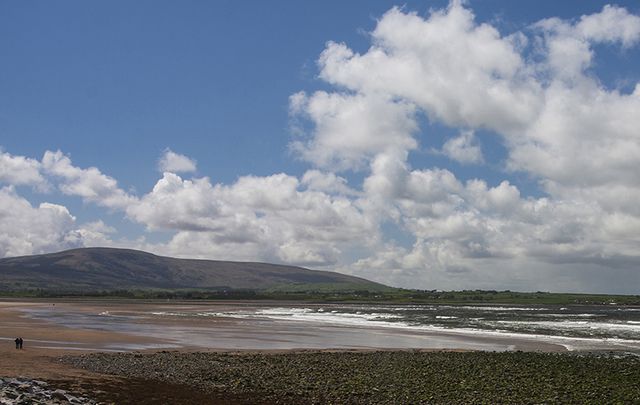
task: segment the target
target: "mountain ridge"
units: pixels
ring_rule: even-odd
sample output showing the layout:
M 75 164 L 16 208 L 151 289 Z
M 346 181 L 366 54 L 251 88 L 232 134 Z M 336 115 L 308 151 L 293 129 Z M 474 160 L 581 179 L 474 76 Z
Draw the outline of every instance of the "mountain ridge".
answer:
M 308 269 L 303 267 L 257 262 L 246 262 L 199 259 L 185 259 L 162 256 L 138 250 L 100 247 L 71 249 L 59 252 L 36 255 L 11 257 L 0 259 L 0 290 L 10 291 L 31 289 L 87 291 L 130 289 L 203 289 L 212 290 L 235 289 L 262 290 L 303 285 L 332 285 L 341 290 L 378 290 L 390 287 L 361 278 L 334 272 Z

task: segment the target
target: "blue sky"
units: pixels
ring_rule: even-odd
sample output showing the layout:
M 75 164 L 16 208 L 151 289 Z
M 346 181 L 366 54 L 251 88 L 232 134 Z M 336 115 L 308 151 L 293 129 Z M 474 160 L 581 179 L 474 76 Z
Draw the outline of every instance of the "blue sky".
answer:
M 20 228 L 47 226 L 53 241 L 35 241 L 30 232 L 6 231 L 0 254 L 8 256 L 94 245 L 128 246 L 176 256 L 285 262 L 355 274 L 395 285 L 429 288 L 500 288 L 635 292 L 628 281 L 637 281 L 638 213 L 629 202 L 640 190 L 634 179 L 618 180 L 639 167 L 634 151 L 640 140 L 621 126 L 632 127 L 640 68 L 637 2 L 616 2 L 612 8 L 599 1 L 521 2 L 491 0 L 450 4 L 446 1 L 413 1 L 400 4 L 387 1 L 260 2 L 217 1 L 5 2 L 0 6 L 0 144 L 6 164 L 0 165 L 0 185 L 8 195 L 0 211 L 14 213 L 16 203 L 25 209 Z M 164 177 L 158 161 L 170 151 L 195 163 L 195 171 L 163 167 L 180 178 L 180 188 L 194 193 L 167 204 L 177 210 L 175 221 L 159 220 L 174 215 L 168 207 L 161 211 L 154 189 Z M 599 118 L 610 125 L 596 128 L 582 143 L 580 122 L 560 120 L 572 111 L 604 111 L 595 101 L 617 106 Z M 335 119 L 358 102 L 362 120 L 376 125 L 354 130 L 354 121 Z M 36 223 L 41 202 L 65 208 L 68 213 Z M 424 71 L 411 75 L 389 73 L 408 61 L 421 60 Z M 368 62 L 377 47 L 387 54 L 389 66 Z M 472 24 L 447 34 L 434 15 L 451 24 Z M 258 193 L 288 193 L 299 193 L 276 203 Z M 322 63 L 322 55 L 339 56 L 341 43 L 352 55 Z M 60 150 L 55 168 L 42 157 Z M 532 218 L 544 203 L 550 212 L 545 218 Z M 41 174 L 25 180 L 26 166 Z M 582 59 L 576 71 L 560 69 Z M 497 202 L 516 196 L 512 207 Z M 491 27 L 496 36 L 482 34 L 482 27 Z M 467 97 L 464 80 L 474 78 Z M 353 71 L 355 61 L 369 68 Z M 320 212 L 329 212 L 328 218 L 314 218 Z M 400 183 L 389 189 L 380 182 Z M 71 162 L 62 168 L 60 155 Z M 432 38 L 444 32 L 443 42 Z

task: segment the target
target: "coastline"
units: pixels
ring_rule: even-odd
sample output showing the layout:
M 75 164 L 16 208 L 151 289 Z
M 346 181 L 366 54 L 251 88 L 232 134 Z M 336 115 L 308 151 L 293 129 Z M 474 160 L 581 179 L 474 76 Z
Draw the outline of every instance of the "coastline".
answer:
M 601 399 L 612 393 L 626 399 L 640 400 L 640 393 L 623 387 L 628 376 L 638 374 L 640 369 L 639 359 L 629 355 L 621 359 L 578 352 L 568 353 L 564 347 L 542 342 L 523 342 L 517 339 L 474 338 L 474 343 L 499 348 L 512 346 L 512 350 L 473 350 L 444 333 L 419 333 L 387 328 L 352 328 L 322 325 L 318 330 L 307 324 L 296 327 L 286 323 L 251 319 L 147 318 L 134 318 L 137 326 L 143 333 L 132 333 L 128 325 L 129 315 L 165 307 L 242 308 L 251 308 L 256 303 L 191 303 L 72 301 L 4 301 L 0 302 L 0 322 L 3 326 L 0 338 L 0 376 L 44 380 L 56 387 L 97 399 L 102 403 L 162 403 L 162 399 L 178 404 L 220 404 L 257 403 L 256 394 L 266 403 L 322 403 L 327 401 L 357 403 L 394 403 L 397 395 L 410 395 L 406 384 L 420 384 L 420 380 L 412 380 L 414 373 L 423 373 L 434 381 L 438 378 L 468 384 L 466 396 L 481 388 L 480 379 L 492 380 L 487 392 L 478 394 L 488 399 L 503 398 L 504 403 L 521 403 L 524 394 L 505 393 L 509 386 L 499 381 L 514 372 L 515 365 L 536 365 L 512 384 L 530 385 L 542 378 L 552 382 L 559 393 L 574 378 L 580 378 L 583 367 L 590 367 L 594 370 L 612 370 L 617 380 L 598 385 L 570 387 L 571 398 L 583 398 L 584 392 L 601 392 Z M 338 334 L 351 340 L 351 333 L 367 342 L 366 333 L 384 342 L 391 333 L 411 342 L 443 339 L 453 347 L 386 347 L 360 343 L 351 347 L 295 347 L 291 344 L 318 333 Z M 181 343 L 170 333 L 164 337 L 148 332 L 150 326 L 163 330 L 191 328 L 205 334 L 215 329 L 217 342 L 267 340 L 258 348 L 218 345 L 202 346 L 188 340 Z M 457 402 L 451 392 L 444 394 L 447 387 L 425 382 L 414 402 Z M 65 325 L 31 316 L 42 309 L 57 314 L 70 324 Z M 89 325 L 75 324 L 71 320 L 113 319 L 117 327 L 105 328 L 99 323 Z M 485 363 L 494 368 L 481 369 L 475 376 L 458 375 L 465 368 Z M 19 335 L 25 339 L 24 350 L 15 350 L 12 340 Z M 542 401 L 553 400 L 553 392 L 540 391 Z M 568 370 L 565 377 L 554 374 L 558 365 Z M 69 311 L 81 313 L 82 317 L 63 318 Z M 328 392 L 316 382 L 332 381 Z M 379 367 L 391 367 L 383 372 L 375 372 Z M 287 342 L 283 334 L 295 339 Z
M 401 350 L 408 349 L 431 350 L 530 351 L 554 352 L 569 351 L 625 351 L 640 353 L 640 341 L 623 339 L 612 336 L 603 338 L 527 333 L 516 333 L 506 330 L 480 330 L 475 328 L 443 327 L 386 322 L 379 313 L 361 314 L 360 308 L 350 309 L 353 314 L 333 314 L 338 307 L 328 307 L 324 304 L 280 302 L 222 301 L 98 300 L 93 299 L 81 300 L 5 300 L 0 300 L 0 341 L 9 343 L 19 336 L 25 338 L 25 347 L 32 349 L 44 349 L 82 352 L 101 351 L 107 352 L 156 350 L 243 351 L 314 350 L 334 349 L 341 350 Z M 633 321 L 628 327 L 638 328 Z M 575 324 L 588 323 L 581 320 Z
M 375 324 L 351 325 L 252 318 L 246 317 L 240 319 L 219 316 L 193 317 L 150 315 L 179 310 L 191 310 L 202 308 L 215 313 L 266 306 L 292 305 L 291 303 L 211 302 L 150 302 L 75 300 L 71 301 L 35 301 L 0 302 L 0 319 L 6 326 L 0 334 L 0 340 L 12 340 L 17 336 L 23 336 L 30 347 L 84 351 L 121 351 L 159 349 L 216 350 L 262 350 L 347 349 L 351 350 L 394 349 L 408 349 L 509 351 L 513 350 L 554 352 L 568 350 L 563 344 L 524 335 L 520 336 L 487 332 L 417 329 L 383 326 Z

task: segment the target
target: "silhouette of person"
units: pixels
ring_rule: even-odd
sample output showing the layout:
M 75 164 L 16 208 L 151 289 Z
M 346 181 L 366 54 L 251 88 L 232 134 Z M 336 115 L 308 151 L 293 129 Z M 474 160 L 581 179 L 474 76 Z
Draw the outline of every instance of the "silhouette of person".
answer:
M 23 349 L 23 338 L 20 337 L 19 340 L 19 349 Z
M 15 343 L 15 348 L 18 349 L 19 349 L 20 343 L 20 338 L 16 338 L 14 341 Z

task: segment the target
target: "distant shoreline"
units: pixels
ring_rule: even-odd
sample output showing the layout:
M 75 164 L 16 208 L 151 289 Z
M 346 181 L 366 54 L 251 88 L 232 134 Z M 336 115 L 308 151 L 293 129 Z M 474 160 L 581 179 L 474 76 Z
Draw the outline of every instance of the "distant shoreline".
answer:
M 220 290 L 204 289 L 140 289 L 64 291 L 59 289 L 53 290 L 44 289 L 30 290 L 0 290 L 0 300 L 95 300 L 200 301 L 259 302 L 278 301 L 332 303 L 383 303 L 406 304 L 412 303 L 421 304 L 474 304 L 553 305 L 615 305 L 640 306 L 640 295 L 573 293 L 531 292 L 480 290 L 443 291 L 429 290 L 411 290 L 392 288 L 383 291 L 349 290 L 314 289 L 307 285 L 298 286 L 291 285 L 277 290 L 259 290 L 237 289 Z

